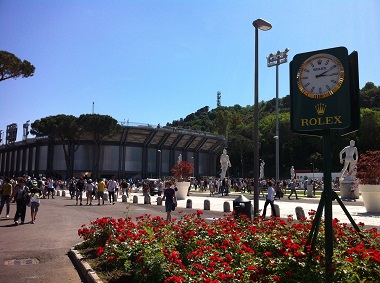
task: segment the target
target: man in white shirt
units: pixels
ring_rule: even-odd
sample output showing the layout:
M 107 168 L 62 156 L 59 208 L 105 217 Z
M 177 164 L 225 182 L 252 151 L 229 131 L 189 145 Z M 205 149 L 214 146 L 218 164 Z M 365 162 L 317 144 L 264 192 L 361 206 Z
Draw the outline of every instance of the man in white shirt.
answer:
M 117 185 L 116 180 L 115 182 L 115 178 L 114 175 L 110 181 L 109 179 L 107 190 L 108 188 L 109 198 L 110 203 L 112 202 L 113 205 L 115 204 L 115 189 Z M 112 199 L 112 201 L 110 200 Z
M 264 219 L 266 215 L 266 210 L 269 203 L 271 205 L 272 213 L 273 216 L 277 216 L 276 215 L 274 204 L 274 199 L 275 191 L 273 187 L 272 188 L 272 183 L 273 182 L 269 181 L 267 183 L 267 193 L 266 203 L 265 201 L 262 217 Z

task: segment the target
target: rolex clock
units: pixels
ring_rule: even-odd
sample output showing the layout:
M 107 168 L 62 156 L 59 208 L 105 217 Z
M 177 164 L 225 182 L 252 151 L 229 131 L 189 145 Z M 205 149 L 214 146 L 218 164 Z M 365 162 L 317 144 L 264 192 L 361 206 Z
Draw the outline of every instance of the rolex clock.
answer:
M 297 86 L 302 93 L 308 97 L 315 99 L 320 99 L 325 98 L 337 92 L 341 86 L 344 80 L 344 68 L 340 60 L 331 54 L 323 53 L 319 53 L 308 58 L 303 62 L 297 73 Z
M 290 85 L 291 107 L 291 121 L 292 129 L 296 132 L 310 134 L 319 133 L 325 129 L 344 129 L 349 127 L 351 122 L 350 80 L 349 73 L 350 73 L 348 51 L 344 46 L 334 48 L 302 53 L 295 55 L 290 65 Z

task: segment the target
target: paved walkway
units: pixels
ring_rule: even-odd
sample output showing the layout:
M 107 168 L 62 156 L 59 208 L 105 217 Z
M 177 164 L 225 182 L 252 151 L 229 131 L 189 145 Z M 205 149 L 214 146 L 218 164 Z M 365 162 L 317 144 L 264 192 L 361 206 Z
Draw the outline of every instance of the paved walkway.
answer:
M 13 216 L 16 209 L 15 204 L 11 205 L 11 218 L 4 218 L 4 211 L 0 221 L 0 262 L 1 266 L 0 282 L 15 283 L 24 283 L 28 282 L 39 283 L 71 282 L 76 283 L 85 281 L 75 268 L 68 256 L 69 249 L 82 240 L 76 234 L 82 224 L 88 224 L 94 219 L 105 216 L 109 216 L 118 218 L 129 216 L 133 218 L 145 214 L 156 216 L 167 217 L 163 206 L 157 206 L 157 195 L 151 198 L 151 205 L 143 204 L 142 192 L 132 193 L 127 203 L 121 201 L 121 195 L 115 205 L 110 205 L 107 201 L 106 205 L 79 206 L 75 205 L 75 200 L 71 200 L 67 190 L 65 197 L 57 196 L 53 199 L 43 199 L 37 217 L 36 224 L 13 225 Z M 173 213 L 173 217 L 179 218 L 181 209 L 186 213 L 191 213 L 198 209 L 204 212 L 204 217 L 211 219 L 221 217 L 226 214 L 223 210 L 224 202 L 229 202 L 232 211 L 233 201 L 241 194 L 235 193 L 223 197 L 218 195 L 210 197 L 208 193 L 192 192 L 190 198 L 192 202 L 192 209 L 186 208 L 187 199 L 178 201 L 178 208 Z M 295 207 L 302 206 L 306 214 L 311 209 L 317 210 L 319 198 L 304 198 L 298 199 L 288 200 L 287 197 L 274 202 L 279 205 L 281 217 L 285 218 L 290 214 L 295 215 Z M 369 226 L 374 226 L 380 229 L 380 215 L 367 214 L 360 198 L 355 202 L 344 202 L 348 210 L 357 223 L 362 222 Z M 333 210 L 333 216 L 343 222 L 350 223 L 340 207 L 334 201 Z M 203 211 L 205 199 L 210 200 L 210 210 Z M 264 204 L 264 198 L 260 196 L 259 207 L 262 208 Z M 131 203 L 134 195 L 138 197 L 138 204 Z M 26 222 L 30 221 L 30 207 L 27 211 Z M 252 198 L 251 194 L 246 196 Z

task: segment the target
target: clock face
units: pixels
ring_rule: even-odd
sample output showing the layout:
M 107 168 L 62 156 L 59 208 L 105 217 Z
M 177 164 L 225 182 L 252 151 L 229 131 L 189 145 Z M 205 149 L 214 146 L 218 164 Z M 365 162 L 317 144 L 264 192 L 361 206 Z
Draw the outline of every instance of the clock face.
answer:
M 303 94 L 311 98 L 318 99 L 325 98 L 335 93 L 342 85 L 344 78 L 344 69 L 342 63 L 336 57 L 329 54 L 316 54 L 305 60 L 301 66 L 297 74 L 297 83 L 298 87 Z

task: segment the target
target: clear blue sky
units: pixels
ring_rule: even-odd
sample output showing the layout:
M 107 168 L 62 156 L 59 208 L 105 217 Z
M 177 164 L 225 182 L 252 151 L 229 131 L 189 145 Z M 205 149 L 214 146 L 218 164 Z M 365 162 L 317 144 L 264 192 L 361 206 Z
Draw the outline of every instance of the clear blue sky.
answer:
M 254 75 L 254 30 L 252 23 L 257 17 L 270 21 L 273 27 L 270 31 L 259 31 L 259 100 L 267 101 L 275 97 L 275 67 L 268 68 L 266 56 L 289 47 L 289 62 L 296 54 L 345 45 L 350 52 L 357 50 L 359 55 L 360 88 L 370 81 L 380 85 L 380 54 L 380 1 L 376 0 L 311 0 L 284 1 L 196 0 L 109 0 L 33 0 L 0 0 L 0 48 L 32 63 L 36 67 L 35 76 L 28 78 L 11 79 L 0 83 L 0 129 L 5 132 L 6 125 L 17 122 L 19 129 L 18 140 L 21 140 L 22 124 L 28 120 L 34 121 L 51 115 L 64 114 L 79 115 L 92 112 L 94 102 L 94 113 L 111 115 L 116 120 L 163 125 L 183 117 L 205 106 L 215 109 L 217 90 L 222 92 L 222 106 L 253 105 Z M 279 97 L 289 95 L 289 63 L 279 66 Z

